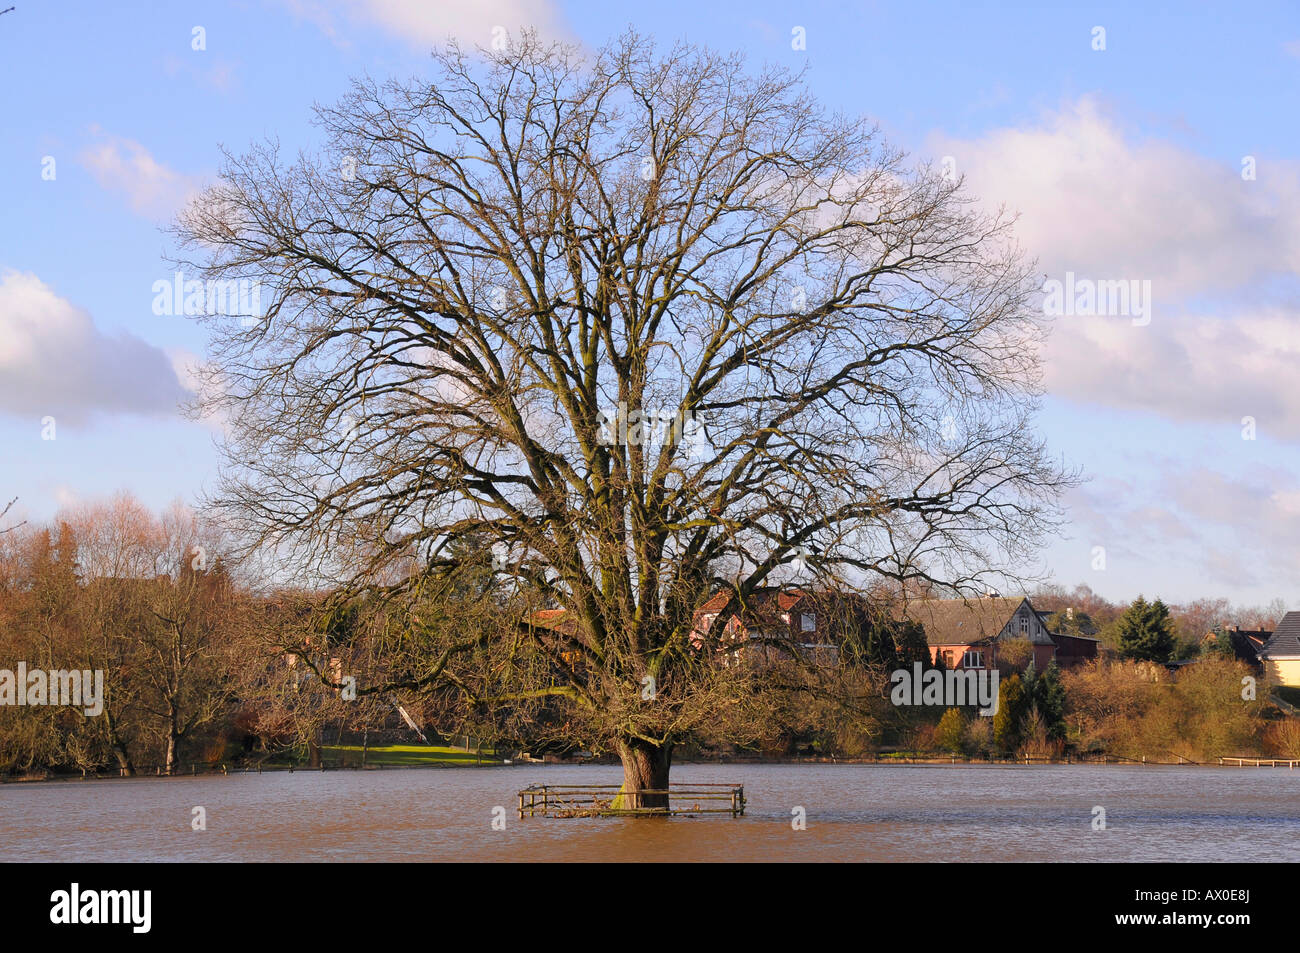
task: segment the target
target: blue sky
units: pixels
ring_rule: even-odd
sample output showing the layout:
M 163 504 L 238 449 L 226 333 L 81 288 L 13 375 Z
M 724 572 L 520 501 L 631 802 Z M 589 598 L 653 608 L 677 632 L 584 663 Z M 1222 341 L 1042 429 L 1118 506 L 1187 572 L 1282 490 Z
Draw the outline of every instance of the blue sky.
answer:
M 1293 4 L 1071 4 L 885 3 L 792 5 L 765 2 L 618 4 L 499 0 L 470 5 L 410 0 L 253 0 L 176 4 L 6 1 L 18 9 L 0 18 L 0 81 L 6 91 L 0 166 L 0 491 L 33 520 L 49 519 L 60 506 L 129 488 L 151 506 L 194 497 L 214 475 L 213 427 L 180 418 L 173 409 L 188 380 L 184 366 L 205 351 L 204 332 L 188 320 L 152 313 L 153 282 L 170 278 L 166 224 L 186 197 L 212 179 L 220 149 L 275 135 L 286 149 L 312 147 L 311 105 L 336 100 L 353 75 L 421 74 L 429 46 L 451 31 L 468 44 L 490 42 L 492 27 L 526 25 L 594 47 L 631 24 L 667 42 L 681 38 L 807 69 L 811 89 L 830 106 L 876 118 L 892 143 L 938 163 L 947 156 L 981 202 L 1020 212 L 1019 236 L 1046 276 L 1151 281 L 1152 318 L 1145 326 L 1117 316 L 1060 318 L 1045 355 L 1048 398 L 1040 425 L 1051 446 L 1091 478 L 1067 499 L 1070 526 L 1043 553 L 1058 582 L 1084 582 L 1109 598 L 1226 596 L 1237 602 L 1300 601 L 1300 311 L 1300 9 Z M 805 30 L 806 50 L 791 49 L 794 28 Z M 55 440 L 41 439 L 47 416 L 55 417 Z M 1104 27 L 1105 49 L 1095 49 L 1095 27 Z

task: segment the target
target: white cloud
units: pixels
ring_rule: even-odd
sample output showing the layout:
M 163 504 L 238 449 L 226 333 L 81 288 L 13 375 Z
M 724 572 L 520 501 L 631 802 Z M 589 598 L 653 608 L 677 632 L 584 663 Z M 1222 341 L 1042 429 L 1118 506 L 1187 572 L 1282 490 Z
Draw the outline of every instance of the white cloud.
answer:
M 172 414 L 186 394 L 166 353 L 131 334 L 108 335 L 96 328 L 90 315 L 61 297 L 33 274 L 9 271 L 0 275 L 0 412 L 27 417 L 54 416 L 58 425 L 83 423 L 96 413 Z
M 1087 562 L 1096 544 L 1105 547 L 1108 563 L 1106 572 L 1119 575 L 1114 597 L 1130 598 L 1141 588 L 1183 600 L 1222 593 L 1229 588 L 1254 591 L 1252 598 L 1265 599 L 1276 593 L 1280 580 L 1293 579 L 1300 570 L 1300 553 L 1293 544 L 1300 527 L 1300 487 L 1293 474 L 1280 467 L 1256 466 L 1236 475 L 1194 460 L 1165 457 L 1146 479 L 1136 482 L 1099 474 L 1089 483 L 1071 492 L 1067 501 L 1075 530 L 1073 542 L 1056 549 L 1062 563 L 1074 556 L 1072 579 Z
M 1300 510 L 1296 509 L 1300 492 L 1293 475 L 1274 468 L 1266 468 L 1248 477 L 1234 477 L 1205 467 L 1187 468 L 1168 480 L 1169 501 L 1198 524 L 1219 529 L 1232 543 L 1200 550 L 1201 559 L 1208 559 L 1214 550 L 1231 555 L 1242 578 L 1233 582 L 1275 583 L 1279 580 L 1293 578 L 1300 570 L 1300 555 L 1293 543 L 1300 532 Z
M 976 140 L 936 139 L 933 153 L 952 156 L 974 194 L 988 207 L 1003 205 L 1021 215 L 1015 233 L 1046 277 L 1064 281 L 1067 272 L 1096 281 L 1151 281 L 1150 325 L 1137 327 L 1129 317 L 1057 317 L 1046 353 L 1046 385 L 1052 395 L 1119 408 L 1149 410 L 1175 420 L 1200 420 L 1239 428 L 1242 416 L 1255 416 L 1260 433 L 1300 441 L 1300 393 L 1291 382 L 1300 350 L 1300 307 L 1277 292 L 1278 280 L 1294 283 L 1300 270 L 1300 163 L 1256 157 L 1256 179 L 1242 180 L 1240 166 L 1199 156 L 1168 141 L 1133 138 L 1087 97 L 1027 129 L 998 129 Z
M 1300 271 L 1300 163 L 1256 156 L 1256 179 L 1242 180 L 1239 157 L 1217 162 L 1155 138 L 1135 141 L 1093 100 L 1086 97 L 1026 129 L 999 129 L 977 140 L 935 139 L 932 154 L 952 156 L 973 194 L 990 206 L 1004 205 L 1020 214 L 1016 235 L 1050 278 L 1068 271 L 1091 278 L 1152 280 L 1157 309 L 1197 294 L 1233 288 L 1262 275 Z
M 192 351 L 183 348 L 167 349 L 166 354 L 172 369 L 184 391 L 188 392 L 187 396 L 198 394 L 206 383 L 201 371 L 204 365 L 204 359 Z M 228 413 L 224 410 L 216 410 L 196 417 L 196 422 L 216 433 L 228 436 L 233 432 Z
M 1058 318 L 1046 350 L 1046 385 L 1052 395 L 1124 409 L 1152 411 L 1173 420 L 1197 420 L 1222 426 L 1226 431 L 1239 432 L 1244 417 L 1253 417 L 1259 437 L 1300 441 L 1300 391 L 1294 385 L 1296 363 L 1300 358 L 1300 312 L 1278 308 L 1244 311 L 1231 318 L 1188 314 L 1167 316 L 1146 327 L 1134 327 L 1127 318 Z
M 560 38 L 568 35 L 561 17 L 551 0 L 402 0 L 282 0 L 293 14 L 315 25 L 339 45 L 347 45 L 346 37 L 350 30 L 373 24 L 418 47 L 430 47 L 445 42 L 450 34 L 467 46 L 489 46 L 494 38 L 493 28 L 502 27 L 511 35 L 517 35 L 524 28 L 533 28 L 544 38 Z
M 168 220 L 204 187 L 201 179 L 179 173 L 156 160 L 143 145 L 130 139 L 106 135 L 98 130 L 91 130 L 99 136 L 96 142 L 81 152 L 80 159 L 103 188 L 123 194 L 135 212 L 151 218 Z

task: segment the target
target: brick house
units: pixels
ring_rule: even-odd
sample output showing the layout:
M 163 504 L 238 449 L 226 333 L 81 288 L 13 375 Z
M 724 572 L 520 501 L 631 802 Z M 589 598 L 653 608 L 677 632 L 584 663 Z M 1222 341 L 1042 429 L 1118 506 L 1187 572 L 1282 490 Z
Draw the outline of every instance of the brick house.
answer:
M 1045 621 L 1044 614 L 1035 610 L 1028 599 L 990 596 L 970 599 L 929 599 L 914 601 L 906 607 L 906 616 L 923 624 L 932 660 L 942 657 L 945 667 L 957 670 L 995 669 L 1007 642 L 1024 638 L 1030 644 L 1035 669 L 1041 672 L 1054 660 L 1063 667 L 1096 658 L 1099 641 L 1088 637 L 1051 633 Z
M 725 590 L 714 595 L 695 611 L 691 642 L 698 649 L 712 636 L 725 664 L 765 664 L 796 652 L 815 662 L 837 663 L 841 645 L 852 626 L 859 626 L 873 613 L 866 597 L 853 593 L 813 591 L 797 587 L 765 587 L 749 595 L 741 605 L 732 605 L 734 593 Z M 932 660 L 942 654 L 946 666 L 953 669 L 990 669 L 998 666 L 999 648 L 1014 639 L 1028 639 L 1036 668 L 1042 672 L 1052 660 L 1064 667 L 1097 657 L 1099 640 L 1050 632 L 1042 613 L 1038 613 L 1026 598 L 987 597 L 976 599 L 928 599 L 913 601 L 896 617 L 922 623 Z M 572 636 L 574 623 L 562 609 L 537 611 L 532 617 L 532 625 Z M 728 616 L 718 628 L 715 624 L 725 612 Z
M 798 651 L 815 661 L 833 662 L 838 661 L 842 622 L 861 599 L 852 595 L 815 593 L 797 587 L 769 587 L 754 592 L 737 608 L 730 609 L 730 616 L 713 634 L 726 653 L 726 662 L 730 664 L 742 661 L 761 664 Z M 720 615 L 728 610 L 734 593 L 718 592 L 696 611 L 691 641 L 697 648 L 701 646 Z

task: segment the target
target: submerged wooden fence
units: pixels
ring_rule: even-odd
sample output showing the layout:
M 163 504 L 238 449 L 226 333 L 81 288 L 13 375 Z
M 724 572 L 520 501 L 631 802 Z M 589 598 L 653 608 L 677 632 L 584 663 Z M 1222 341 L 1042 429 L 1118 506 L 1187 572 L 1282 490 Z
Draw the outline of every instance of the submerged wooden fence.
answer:
M 1220 757 L 1219 761 L 1220 765 L 1234 764 L 1241 767 L 1248 766 L 1268 766 L 1272 767 L 1285 766 L 1293 770 L 1300 760 L 1274 759 L 1261 759 L 1230 757 Z
M 618 785 L 533 785 L 518 792 L 518 812 L 520 818 L 537 816 L 563 818 L 571 817 L 658 816 L 688 816 L 708 814 L 727 814 L 733 817 L 744 815 L 745 802 L 743 784 L 695 784 L 670 785 L 667 790 L 641 790 L 627 793 Z M 630 808 L 618 806 L 620 795 L 667 795 L 668 805 L 664 807 Z

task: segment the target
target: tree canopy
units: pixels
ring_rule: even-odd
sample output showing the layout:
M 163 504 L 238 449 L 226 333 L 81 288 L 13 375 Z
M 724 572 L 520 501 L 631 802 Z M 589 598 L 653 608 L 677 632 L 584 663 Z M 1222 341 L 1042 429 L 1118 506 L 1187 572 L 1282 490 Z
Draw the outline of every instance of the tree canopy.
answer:
M 1149 603 L 1140 594 L 1118 620 L 1119 645 L 1122 656 L 1129 659 L 1162 662 L 1168 661 L 1175 647 L 1174 627 L 1168 607 L 1159 599 Z
M 357 83 L 338 104 L 318 109 L 323 150 L 288 160 L 273 141 L 227 157 L 222 183 L 193 205 L 178 227 L 206 279 L 258 281 L 265 315 L 211 315 L 212 355 L 197 410 L 228 423 L 224 479 L 211 504 L 250 553 L 339 588 L 419 601 L 463 567 L 464 541 L 473 540 L 517 593 L 511 627 L 429 626 L 415 609 L 385 631 L 379 678 L 418 689 L 449 681 L 481 705 L 545 697 L 564 704 L 584 735 L 621 751 L 631 787 L 662 786 L 674 739 L 755 697 L 750 677 L 716 665 L 726 611 L 699 630 L 698 607 L 720 589 L 736 610 L 773 581 L 860 586 L 881 579 L 981 590 L 1019 568 L 1057 521 L 1056 496 L 1071 481 L 1034 434 L 1042 318 L 1030 305 L 1036 284 L 1003 215 L 980 212 L 959 181 L 906 161 L 867 120 L 828 113 L 790 72 L 682 44 L 664 52 L 632 32 L 592 54 L 525 35 L 503 50 L 437 49 L 429 78 Z M 563 610 L 538 626 L 537 609 Z

